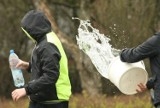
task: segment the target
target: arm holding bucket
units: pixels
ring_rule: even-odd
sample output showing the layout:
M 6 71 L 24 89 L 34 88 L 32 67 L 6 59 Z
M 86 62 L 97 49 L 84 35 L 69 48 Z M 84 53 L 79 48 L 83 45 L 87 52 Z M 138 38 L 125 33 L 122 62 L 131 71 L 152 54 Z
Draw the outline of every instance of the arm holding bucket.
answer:
M 145 85 L 141 83 L 137 85 L 139 89 L 137 89 L 135 90 L 139 93 L 146 91 L 148 89 L 149 90 L 150 89 L 154 89 L 154 83 L 156 79 L 156 77 L 153 77 L 149 79 L 146 85 Z
M 121 51 L 120 56 L 121 61 L 131 63 L 137 62 L 146 58 L 149 58 L 159 54 L 159 49 L 158 51 L 159 45 L 159 39 L 158 41 L 157 36 L 153 36 L 146 41 L 141 44 L 137 47 L 133 48 L 126 48 Z M 147 90 L 145 89 L 150 89 L 154 88 L 154 84 L 155 80 L 149 79 L 146 85 L 142 84 L 141 83 L 137 85 L 139 89 L 135 90 L 138 92 L 142 92 Z M 153 79 L 155 79 L 154 77 Z
M 158 51 L 159 47 L 159 39 L 158 41 L 157 36 L 153 36 L 150 38 L 149 39 L 138 46 L 134 48 L 126 48 L 121 51 L 120 55 L 121 61 L 131 63 L 137 62 L 146 58 L 148 58 L 156 55 L 159 54 L 159 49 Z
M 138 46 L 134 48 L 128 48 L 121 51 L 120 55 L 121 61 L 125 62 L 132 63 L 142 60 L 149 57 L 150 63 L 151 72 L 153 76 L 151 80 L 150 81 L 150 78 L 146 84 L 146 88 L 147 88 L 155 92 L 151 92 L 151 98 L 153 101 L 154 106 L 160 105 L 160 73 L 160 41 L 160 32 L 157 33 L 151 37 L 149 39 Z M 137 84 L 138 88 L 137 92 L 141 92 L 145 91 L 145 82 L 143 85 L 139 84 Z M 156 76 L 156 78 L 153 77 Z

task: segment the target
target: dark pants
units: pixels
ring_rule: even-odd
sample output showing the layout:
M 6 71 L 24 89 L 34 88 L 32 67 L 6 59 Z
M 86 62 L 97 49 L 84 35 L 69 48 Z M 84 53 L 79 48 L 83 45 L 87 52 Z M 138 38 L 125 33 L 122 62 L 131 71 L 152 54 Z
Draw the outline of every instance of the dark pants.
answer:
M 159 105 L 155 108 L 160 108 L 160 105 Z
M 151 96 L 151 100 L 153 104 L 154 102 L 154 90 L 152 88 L 150 91 Z M 156 107 L 152 107 L 155 108 L 160 108 L 160 107 L 159 103 Z
M 34 102 L 30 102 L 29 107 L 30 108 L 68 108 L 68 101 L 63 102 L 51 104 L 46 104 Z

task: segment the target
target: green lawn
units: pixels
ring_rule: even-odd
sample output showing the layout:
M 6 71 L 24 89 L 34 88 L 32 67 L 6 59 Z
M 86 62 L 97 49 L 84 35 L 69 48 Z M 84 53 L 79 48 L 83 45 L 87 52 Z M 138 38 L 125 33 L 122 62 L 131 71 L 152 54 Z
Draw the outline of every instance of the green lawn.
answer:
M 152 108 L 152 106 L 150 102 L 150 97 L 148 93 L 142 95 L 126 96 L 128 95 L 112 96 L 113 97 L 109 96 L 100 95 L 92 97 L 90 96 L 85 93 L 82 94 L 84 95 L 76 94 L 78 95 L 73 95 L 70 100 L 69 108 Z M 17 102 L 13 102 L 12 100 L 9 100 L 2 98 L 0 100 L 0 108 L 28 108 L 28 101 L 30 101 L 26 98 L 24 98 Z

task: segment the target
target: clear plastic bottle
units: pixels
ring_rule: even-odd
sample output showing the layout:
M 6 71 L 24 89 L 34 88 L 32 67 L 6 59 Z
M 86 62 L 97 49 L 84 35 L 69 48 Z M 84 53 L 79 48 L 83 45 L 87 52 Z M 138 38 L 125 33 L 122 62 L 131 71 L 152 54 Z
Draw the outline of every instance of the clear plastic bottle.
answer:
M 16 68 L 17 63 L 19 62 L 19 58 L 14 52 L 14 50 L 10 50 L 9 61 L 10 68 L 12 73 L 12 76 L 14 81 L 14 85 L 19 88 L 19 87 L 23 87 L 25 82 L 24 83 L 24 79 L 23 74 L 21 69 Z

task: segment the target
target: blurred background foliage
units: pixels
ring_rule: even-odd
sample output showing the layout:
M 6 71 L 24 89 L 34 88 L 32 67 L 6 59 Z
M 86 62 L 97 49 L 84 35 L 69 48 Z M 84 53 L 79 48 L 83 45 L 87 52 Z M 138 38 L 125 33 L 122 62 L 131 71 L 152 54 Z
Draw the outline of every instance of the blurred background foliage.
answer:
M 28 39 L 22 31 L 20 23 L 22 18 L 26 12 L 32 9 L 38 8 L 46 12 L 46 11 L 50 13 L 51 17 L 51 21 L 53 25 L 53 29 L 57 34 L 60 38 L 63 44 L 69 60 L 69 69 L 73 93 L 81 93 L 84 91 L 88 94 L 93 96 L 98 94 L 115 95 L 121 94 L 118 90 L 109 80 L 102 77 L 97 71 L 91 62 L 88 56 L 78 49 L 76 42 L 76 38 L 79 21 L 77 20 L 73 20 L 72 17 L 77 17 L 83 20 L 90 20 L 92 26 L 96 28 L 107 37 L 111 38 L 110 42 L 114 48 L 121 49 L 128 47 L 135 47 L 160 30 L 160 0 L 96 0 L 1 0 L 0 5 L 0 19 L 1 23 L 0 26 L 0 96 L 11 97 L 10 94 L 13 89 L 15 89 L 9 67 L 8 58 L 10 49 L 14 49 L 18 56 L 23 60 L 29 61 L 34 44 Z M 146 68 L 150 75 L 151 75 L 148 61 L 145 59 Z M 26 72 L 24 72 L 26 83 L 29 79 L 29 74 Z

